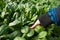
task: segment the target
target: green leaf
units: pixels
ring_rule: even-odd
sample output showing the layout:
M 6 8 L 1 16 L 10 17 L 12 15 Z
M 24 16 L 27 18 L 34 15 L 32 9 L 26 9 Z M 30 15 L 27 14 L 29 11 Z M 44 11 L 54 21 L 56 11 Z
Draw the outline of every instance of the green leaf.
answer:
M 43 31 L 39 33 L 38 38 L 42 38 L 47 36 L 47 32 L 45 31 Z
M 28 28 L 30 27 L 26 26 L 22 28 L 21 31 L 23 33 L 28 33 L 30 29 Z
M 10 23 L 9 22 L 9 26 L 13 26 L 19 24 L 21 22 L 17 20 L 14 21 Z
M 31 20 L 32 21 L 36 20 L 37 16 L 36 14 Z
M 12 39 L 16 37 L 17 36 L 21 36 L 23 34 L 19 31 L 17 30 L 7 35 L 8 38 Z
M 21 23 L 21 17 L 19 17 L 19 18 L 10 23 L 9 22 L 9 26 L 14 26 L 20 23 Z
M 34 34 L 34 30 L 31 30 L 27 35 L 28 37 L 32 37 Z
M 1 14 L 1 16 L 3 19 L 6 14 L 4 10 Z
M 35 27 L 37 28 L 33 29 L 38 33 L 39 33 L 45 29 L 41 26 L 39 25 Z
M 2 25 L 0 28 L 0 35 L 7 33 L 8 26 L 6 25 Z
M 14 40 L 27 40 L 25 38 L 21 37 L 18 37 L 14 38 Z

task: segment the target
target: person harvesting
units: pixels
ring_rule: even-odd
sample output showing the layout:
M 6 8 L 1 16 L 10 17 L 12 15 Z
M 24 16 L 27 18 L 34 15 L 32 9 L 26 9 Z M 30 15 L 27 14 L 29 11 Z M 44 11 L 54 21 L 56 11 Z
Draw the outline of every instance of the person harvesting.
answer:
M 57 24 L 55 25 L 59 25 L 60 23 L 60 7 L 55 7 L 57 8 L 52 8 L 47 11 L 46 13 L 41 16 L 38 17 L 36 21 L 30 28 L 32 28 L 32 29 L 36 27 L 38 25 L 43 25 L 41 26 L 46 27 L 52 23 Z

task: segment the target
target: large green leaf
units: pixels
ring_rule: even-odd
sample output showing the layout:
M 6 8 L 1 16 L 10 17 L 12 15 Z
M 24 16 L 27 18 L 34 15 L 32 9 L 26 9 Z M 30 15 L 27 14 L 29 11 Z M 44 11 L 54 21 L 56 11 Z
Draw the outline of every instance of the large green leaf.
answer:
M 28 33 L 29 32 L 29 28 L 30 27 L 26 26 L 22 28 L 21 31 L 23 33 Z
M 38 37 L 41 38 L 46 37 L 47 36 L 47 32 L 45 31 L 43 31 L 39 33 Z
M 34 30 L 30 30 L 30 31 L 27 35 L 28 37 L 32 37 L 34 34 Z
M 4 35 L 3 34 L 7 33 L 8 27 L 7 25 L 2 25 L 0 28 L 0 35 Z
M 38 33 L 39 33 L 45 29 L 41 26 L 39 25 L 35 27 L 37 28 L 33 29 Z
M 13 40 L 27 40 L 25 38 L 21 37 L 17 37 Z

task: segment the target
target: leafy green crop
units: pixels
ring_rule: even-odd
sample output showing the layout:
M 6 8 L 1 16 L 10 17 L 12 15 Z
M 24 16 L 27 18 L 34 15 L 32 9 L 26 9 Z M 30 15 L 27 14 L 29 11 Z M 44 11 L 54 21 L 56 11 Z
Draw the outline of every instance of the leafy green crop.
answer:
M 40 16 L 46 12 L 51 8 L 52 8 L 60 6 L 60 0 L 0 0 L 0 40 L 53 40 L 57 39 L 55 40 L 60 40 L 60 33 L 59 29 L 60 31 L 59 27 L 60 29 L 59 25 L 57 29 L 57 26 L 53 24 L 49 25 L 49 27 L 45 28 L 44 27 L 39 25 L 37 26 L 35 27 L 37 28 L 31 29 L 30 30 L 31 25 L 33 25 L 36 20 L 38 16 Z M 51 38 L 52 39 L 50 39 L 50 38 Z

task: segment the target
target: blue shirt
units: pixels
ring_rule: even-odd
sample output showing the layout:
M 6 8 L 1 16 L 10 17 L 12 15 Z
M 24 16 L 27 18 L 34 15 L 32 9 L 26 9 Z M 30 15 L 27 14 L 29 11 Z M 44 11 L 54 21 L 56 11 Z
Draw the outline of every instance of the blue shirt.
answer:
M 50 17 L 53 23 L 54 22 L 55 24 L 59 24 L 60 22 L 60 7 L 56 7 L 58 8 L 53 8 L 49 9 L 48 14 Z

